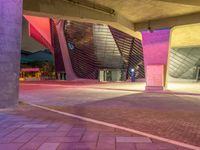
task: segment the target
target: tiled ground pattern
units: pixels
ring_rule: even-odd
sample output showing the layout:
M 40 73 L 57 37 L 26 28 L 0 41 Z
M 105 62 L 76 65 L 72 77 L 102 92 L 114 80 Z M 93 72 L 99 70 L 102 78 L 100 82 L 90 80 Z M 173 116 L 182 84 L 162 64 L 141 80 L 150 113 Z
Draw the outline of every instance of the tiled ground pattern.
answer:
M 25 85 L 21 86 L 21 91 L 20 96 L 24 101 L 46 106 L 63 111 L 72 113 L 119 125 L 145 132 L 178 141 L 198 146 L 200 146 L 200 97 L 197 93 L 193 95 L 180 93 L 179 95 L 169 94 L 149 93 L 145 93 L 132 90 L 137 85 L 125 84 L 118 84 L 86 85 L 86 87 L 81 87 L 78 85 L 70 83 L 64 86 L 54 85 Z
M 21 104 L 17 110 L 11 111 L 0 111 L 0 150 L 188 150 L 168 143 L 166 143 L 138 135 L 126 132 L 116 129 L 103 126 L 82 121 L 77 119 L 71 118 L 51 112 L 28 106 L 28 105 Z
M 175 140 L 195 145 L 200 146 L 200 110 L 195 110 L 195 108 L 191 111 L 187 111 L 187 109 L 181 110 L 170 108 L 165 107 L 165 109 L 161 107 L 162 103 L 153 109 L 151 107 L 148 101 L 149 107 L 147 108 L 141 107 L 145 101 L 140 101 L 141 103 L 139 104 L 131 99 L 134 96 L 127 96 L 125 97 L 121 97 L 97 102 L 82 104 L 77 105 L 72 107 L 67 106 L 48 106 L 55 109 L 62 111 L 80 115 L 115 124 L 123 126 L 145 132 Z M 153 95 L 154 99 L 160 97 L 163 101 L 168 98 L 171 98 L 172 96 L 165 97 L 156 94 L 157 95 Z M 139 99 L 144 96 L 139 95 L 139 97 L 135 96 L 135 99 Z M 175 96 L 171 99 L 176 99 Z M 45 104 L 46 107 L 49 104 Z M 198 109 L 198 104 L 196 108 Z M 184 109 L 184 106 L 181 107 Z

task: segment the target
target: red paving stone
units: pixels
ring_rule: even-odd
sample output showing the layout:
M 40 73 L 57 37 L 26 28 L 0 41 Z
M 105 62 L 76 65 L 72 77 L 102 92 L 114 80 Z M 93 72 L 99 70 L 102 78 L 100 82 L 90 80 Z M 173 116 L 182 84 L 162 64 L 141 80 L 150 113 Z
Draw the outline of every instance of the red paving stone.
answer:
M 17 150 L 23 145 L 21 144 L 10 143 L 8 144 L 0 144 L 0 150 Z
M 22 150 L 35 150 L 39 148 L 47 139 L 49 137 L 40 137 L 36 136 L 28 142 L 23 144 L 23 146 L 19 149 Z
M 123 150 L 121 149 L 130 150 L 137 150 L 135 144 L 131 143 L 117 143 L 116 146 L 116 150 Z
M 69 137 L 71 136 L 67 137 L 63 136 L 58 137 L 54 136 L 55 137 L 50 137 L 46 140 L 49 142 L 54 143 L 63 143 L 67 142 L 65 143 L 70 142 L 79 142 L 81 138 L 82 137 L 76 137 L 78 136 L 74 137 Z
M 161 143 L 157 144 L 159 143 L 143 143 L 141 144 L 136 144 L 136 146 L 137 150 L 177 150 L 177 147 L 173 145 L 165 144 Z
M 86 132 L 85 132 L 81 140 L 81 142 L 93 142 L 97 141 L 99 136 L 99 132 L 92 131 L 88 131 Z

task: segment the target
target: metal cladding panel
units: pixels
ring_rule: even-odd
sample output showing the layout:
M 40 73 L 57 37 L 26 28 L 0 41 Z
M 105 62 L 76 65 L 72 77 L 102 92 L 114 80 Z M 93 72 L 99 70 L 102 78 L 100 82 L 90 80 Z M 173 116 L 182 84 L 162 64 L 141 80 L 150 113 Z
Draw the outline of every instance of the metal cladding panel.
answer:
M 65 21 L 65 28 L 64 26 L 65 35 L 74 71 L 79 78 L 97 79 L 98 75 L 98 69 L 127 69 L 127 78 L 130 77 L 131 72 L 129 71 L 133 68 L 135 68 L 137 72 L 137 78 L 144 78 L 144 71 L 143 52 L 141 42 L 139 39 L 136 39 L 120 31 L 110 27 L 106 25 L 94 24 L 74 22 Z
M 95 54 L 93 42 L 93 25 L 88 23 L 82 23 L 74 22 L 70 22 L 70 25 L 66 20 L 64 28 L 65 34 L 66 39 L 72 64 L 74 71 L 79 78 L 93 79 L 97 79 L 98 77 L 98 71 L 101 65 L 100 66 L 100 62 L 97 61 L 97 58 Z
M 138 39 L 131 36 L 116 29 L 112 27 L 110 27 L 111 32 L 115 40 L 120 52 L 123 59 L 125 63 L 125 67 L 127 70 L 127 78 L 130 78 L 131 73 L 131 69 L 134 68 L 136 71 L 136 78 L 140 79 L 141 78 L 145 78 L 144 68 L 144 64 L 143 51 L 141 40 Z
M 137 72 L 137 78 L 140 79 L 145 78 L 144 62 L 143 48 L 142 45 L 141 40 L 140 40 L 136 38 L 135 38 L 133 42 L 131 52 L 130 50 L 129 63 L 129 67 L 128 65 L 129 70 L 129 74 L 130 74 L 130 70 L 131 68 L 135 68 Z
M 65 69 L 63 59 L 61 50 L 59 41 L 57 32 L 55 24 L 53 20 L 51 20 L 51 26 L 52 40 L 52 44 L 54 48 L 54 55 L 55 65 L 55 69 L 57 73 L 61 72 L 65 72 Z
M 197 67 L 200 66 L 200 48 L 198 47 L 188 47 L 184 48 L 173 48 L 170 50 L 169 65 L 169 75 L 174 78 L 191 79 L 195 79 L 196 77 L 197 71 Z
M 104 68 L 115 69 L 124 69 L 124 61 L 122 56 L 116 43 L 108 26 L 106 25 L 99 24 L 95 24 L 94 26 L 93 24 L 93 32 L 95 51 L 98 61 L 100 61 L 102 65 Z

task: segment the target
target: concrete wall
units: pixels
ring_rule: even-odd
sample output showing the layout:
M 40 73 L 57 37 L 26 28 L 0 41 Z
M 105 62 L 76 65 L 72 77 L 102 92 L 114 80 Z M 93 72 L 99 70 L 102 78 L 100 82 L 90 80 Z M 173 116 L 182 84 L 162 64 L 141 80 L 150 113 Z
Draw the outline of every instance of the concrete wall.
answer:
M 168 54 L 170 38 L 170 30 L 168 29 L 164 29 L 166 30 L 158 30 L 151 32 L 148 31 L 142 32 L 142 40 L 144 59 L 145 70 L 146 80 L 146 88 L 155 87 L 161 88 L 165 85 L 166 71 L 165 69 L 168 61 Z
M 0 9 L 0 21 L 1 19 L 0 26 L 0 75 L 0 108 L 11 107 L 17 104 L 18 98 L 18 81 L 20 65 L 20 57 L 21 43 L 22 21 L 22 0 L 1 0 Z

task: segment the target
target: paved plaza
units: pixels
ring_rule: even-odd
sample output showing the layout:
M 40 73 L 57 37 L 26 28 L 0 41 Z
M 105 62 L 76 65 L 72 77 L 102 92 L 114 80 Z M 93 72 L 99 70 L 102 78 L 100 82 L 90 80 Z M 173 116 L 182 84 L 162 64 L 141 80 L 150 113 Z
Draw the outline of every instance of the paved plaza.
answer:
M 0 112 L 0 150 L 187 150 L 187 149 L 163 142 L 146 137 L 122 131 L 117 129 L 95 124 L 64 116 L 59 114 L 44 110 L 29 106 L 29 105 L 20 104 L 16 110 L 5 110 Z
M 200 150 L 200 35 L 200 0 L 0 0 L 0 7 L 0 106 L 0 150 Z
M 177 141 L 197 146 L 200 146 L 200 100 L 198 92 L 194 93 L 192 90 L 168 91 L 165 93 L 147 93 L 142 90 L 144 83 L 138 83 L 133 84 L 129 83 L 116 83 L 102 84 L 92 83 L 88 84 L 84 83 L 80 84 L 74 83 L 54 83 L 48 84 L 45 82 L 40 82 L 36 83 L 21 83 L 20 99 L 25 102 L 40 105 L 57 110 L 74 114 L 110 123 L 133 129 L 158 136 Z M 198 87 L 200 84 L 194 84 Z

